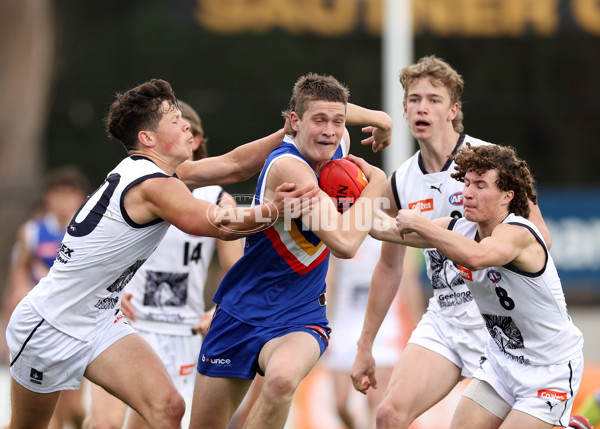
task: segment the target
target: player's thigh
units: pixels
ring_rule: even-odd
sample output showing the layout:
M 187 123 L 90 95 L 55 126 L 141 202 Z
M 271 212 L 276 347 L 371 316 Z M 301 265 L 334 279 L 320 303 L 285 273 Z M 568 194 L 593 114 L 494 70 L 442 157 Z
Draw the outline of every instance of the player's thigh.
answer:
M 101 427 L 121 427 L 125 419 L 127 409 L 127 405 L 119 399 L 109 393 L 103 388 L 91 382 L 90 392 L 91 400 L 88 419 L 92 427 L 98 426 Z
M 531 415 L 525 413 L 519 410 L 513 409 L 508 415 L 500 427 L 503 428 L 517 428 L 540 429 L 550 429 L 554 427 L 552 424 L 543 421 Z
M 464 396 L 462 396 L 458 404 L 451 421 L 450 429 L 498 429 L 502 423 L 502 420 L 480 405 L 471 399 Z M 514 427 L 520 427 L 529 429 L 531 427 L 526 425 L 524 426 L 511 426 Z
M 190 419 L 190 429 L 199 428 L 226 428 L 249 388 L 253 380 L 250 380 L 237 378 L 213 377 L 197 373 L 195 383 Z
M 318 341 L 313 335 L 305 331 L 294 331 L 272 339 L 267 342 L 262 349 L 259 355 L 259 365 L 261 369 L 265 374 L 265 383 L 269 383 L 269 378 L 276 377 L 283 377 L 289 380 L 295 388 L 310 371 L 314 366 L 322 354 L 322 351 Z
M 138 333 L 128 335 L 120 339 L 105 350 L 88 365 L 84 376 L 140 412 L 149 405 L 157 403 L 161 404 L 173 395 L 177 393 L 174 385 L 166 369 L 158 356 L 147 342 Z
M 461 378 L 461 370 L 454 363 L 437 353 L 416 344 L 408 344 L 402 353 L 400 359 L 393 372 L 387 390 L 385 401 L 392 404 L 394 408 L 406 409 L 418 415 L 430 408 L 442 399 L 454 388 Z
M 25 429 L 47 428 L 52 415 L 59 398 L 60 391 L 49 393 L 36 393 L 29 390 L 22 386 L 12 378 L 11 381 L 11 428 L 21 428 Z

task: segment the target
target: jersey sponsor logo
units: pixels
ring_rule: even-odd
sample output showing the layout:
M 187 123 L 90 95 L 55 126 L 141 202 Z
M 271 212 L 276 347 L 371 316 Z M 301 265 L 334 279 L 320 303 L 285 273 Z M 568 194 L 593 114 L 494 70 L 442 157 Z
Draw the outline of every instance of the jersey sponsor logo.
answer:
M 541 389 L 543 390 L 538 390 L 538 397 L 553 399 L 561 401 L 565 401 L 569 398 L 568 397 L 567 393 L 554 391 L 545 389 Z
M 447 294 L 440 294 L 438 297 L 438 302 L 441 307 L 449 307 L 454 306 L 473 301 L 473 297 L 470 291 L 465 291 L 461 292 L 454 292 Z
M 449 197 L 449 201 L 452 205 L 459 206 L 463 205 L 463 193 L 461 192 L 456 192 Z
M 203 353 L 202 356 L 202 362 L 208 364 L 222 366 L 227 366 L 231 365 L 231 359 L 227 358 L 218 358 L 206 357 Z
M 473 276 L 472 271 L 462 266 L 458 265 L 457 265 L 459 272 L 462 278 L 471 281 L 473 280 Z
M 492 269 L 488 271 L 487 275 L 488 279 L 494 283 L 498 283 L 501 279 L 501 273 L 496 270 Z
M 430 211 L 434 209 L 434 203 L 432 198 L 428 199 L 422 200 L 416 202 L 410 203 L 409 204 L 409 209 L 413 209 L 418 204 L 420 204 L 421 208 L 421 212 Z
M 62 263 L 66 264 L 71 259 L 73 252 L 74 254 L 74 249 L 72 249 L 62 243 L 61 243 L 58 250 L 56 258 L 56 260 Z
M 195 366 L 195 364 L 190 364 L 188 365 L 182 365 L 180 366 L 179 375 L 182 376 L 187 376 L 193 373 Z

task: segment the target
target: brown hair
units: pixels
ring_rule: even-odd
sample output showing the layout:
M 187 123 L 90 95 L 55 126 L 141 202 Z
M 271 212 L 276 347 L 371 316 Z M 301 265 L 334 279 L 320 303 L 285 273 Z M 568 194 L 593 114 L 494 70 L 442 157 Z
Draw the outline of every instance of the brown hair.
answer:
M 464 183 L 464 178 L 467 172 L 473 172 L 481 175 L 490 170 L 497 170 L 497 180 L 496 184 L 501 191 L 514 191 L 514 196 L 509 205 L 509 212 L 527 218 L 530 212 L 529 199 L 536 205 L 537 197 L 534 180 L 526 162 L 517 157 L 515 149 L 511 147 L 495 145 L 483 145 L 473 147 L 468 143 L 459 149 L 458 153 L 449 157 L 455 161 L 457 172 L 450 176 Z
M 167 81 L 159 79 L 152 79 L 129 90 L 123 94 L 117 93 L 116 99 L 110 107 L 105 123 L 109 135 L 120 141 L 128 151 L 136 148 L 138 144 L 138 133 L 142 130 L 148 130 L 155 131 L 164 114 L 177 106 L 177 101 L 171 86 Z M 165 112 L 162 104 L 165 100 L 169 102 L 171 108 Z
M 399 78 L 401 84 L 404 90 L 404 102 L 407 103 L 407 96 L 409 87 L 415 80 L 423 78 L 429 78 L 434 86 L 442 86 L 448 89 L 451 104 L 458 103 L 458 111 L 456 116 L 452 122 L 454 130 L 459 133 L 464 131 L 462 105 L 461 98 L 464 88 L 464 82 L 462 76 L 445 61 L 433 55 L 423 57 L 415 64 L 403 68 L 400 73 Z
M 59 167 L 48 172 L 44 180 L 43 191 L 45 193 L 55 188 L 62 187 L 70 187 L 78 190 L 87 195 L 90 191 L 90 184 L 88 180 L 77 167 L 69 165 Z
M 292 111 L 296 112 L 301 119 L 308 108 L 309 103 L 313 101 L 320 101 L 339 102 L 347 105 L 350 93 L 348 88 L 341 83 L 331 75 L 321 75 L 314 73 L 308 73 L 298 79 L 294 86 L 291 98 L 289 102 L 289 109 L 281 113 L 288 120 Z

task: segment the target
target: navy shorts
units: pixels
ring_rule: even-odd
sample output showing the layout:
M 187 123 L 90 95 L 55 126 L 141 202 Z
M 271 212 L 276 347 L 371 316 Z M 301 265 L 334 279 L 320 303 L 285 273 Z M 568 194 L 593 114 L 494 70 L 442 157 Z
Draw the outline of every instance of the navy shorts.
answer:
M 322 355 L 328 346 L 330 329 L 327 325 L 320 324 L 308 325 L 295 325 L 275 327 L 253 326 L 240 321 L 227 313 L 217 306 L 209 329 L 203 341 L 197 367 L 199 373 L 213 377 L 229 377 L 247 379 L 253 379 L 257 373 L 263 375 L 258 363 L 258 356 L 264 345 L 272 339 L 294 332 L 306 332 L 312 335 L 317 341 Z

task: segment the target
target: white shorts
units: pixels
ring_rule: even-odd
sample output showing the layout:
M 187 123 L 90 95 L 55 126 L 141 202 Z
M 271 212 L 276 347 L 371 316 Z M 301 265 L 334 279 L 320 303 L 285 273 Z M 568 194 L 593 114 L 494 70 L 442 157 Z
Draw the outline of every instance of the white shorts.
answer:
M 574 399 L 579 389 L 583 373 L 584 361 L 582 353 L 576 358 L 564 363 L 552 365 L 524 365 L 501 356 L 493 352 L 487 352 L 487 359 L 474 374 L 474 378 L 487 382 L 509 406 L 555 426 L 567 427 Z M 474 396 L 474 401 L 480 403 Z
M 357 337 L 355 332 L 351 330 L 339 329 L 333 331 L 329 345 L 322 358 L 322 363 L 326 366 L 334 370 L 348 372 L 351 370 L 357 351 L 357 342 L 360 330 Z M 374 341 L 372 351 L 377 367 L 394 367 L 398 361 L 401 350 L 399 335 L 394 332 L 391 333 L 380 330 Z
M 176 387 L 180 393 L 184 397 L 193 395 L 196 372 L 197 372 L 196 366 L 200 351 L 202 340 L 202 335 L 196 335 L 185 336 L 179 335 L 168 335 L 139 330 L 138 332 L 146 339 L 159 356 L 168 371 Z
M 431 311 L 427 311 L 423 316 L 409 339 L 408 343 L 417 344 L 443 356 L 460 368 L 462 377 L 471 378 L 479 366 L 482 357 L 486 346 L 489 334 L 484 326 L 477 329 L 469 329 L 459 328 L 449 323 L 440 315 Z
M 64 333 L 55 328 L 43 319 L 35 310 L 26 296 L 15 309 L 10 319 L 6 332 L 6 336 L 10 354 L 10 374 L 20 384 L 29 390 L 39 393 L 47 393 L 64 390 L 76 390 L 80 388 L 84 372 L 89 364 L 105 350 L 124 336 L 135 333 L 120 311 L 94 338 L 88 341 L 82 341 Z

